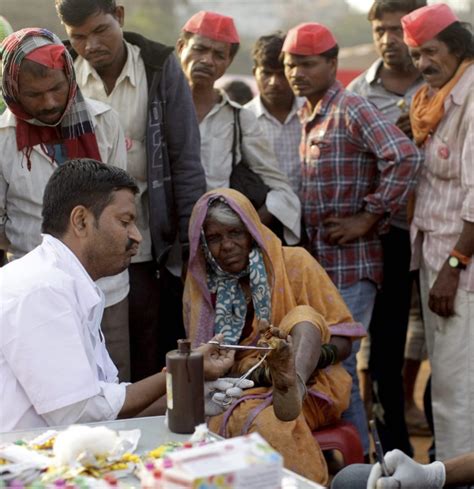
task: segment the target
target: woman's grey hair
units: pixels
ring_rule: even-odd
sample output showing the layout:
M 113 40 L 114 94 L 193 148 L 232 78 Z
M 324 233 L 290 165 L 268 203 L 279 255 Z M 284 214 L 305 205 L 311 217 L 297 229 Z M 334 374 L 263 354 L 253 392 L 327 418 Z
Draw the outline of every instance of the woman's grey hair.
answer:
M 216 199 L 209 204 L 209 206 L 206 217 L 205 222 L 212 220 L 224 225 L 231 226 L 240 226 L 243 224 L 240 218 L 236 212 L 225 202 L 219 199 Z

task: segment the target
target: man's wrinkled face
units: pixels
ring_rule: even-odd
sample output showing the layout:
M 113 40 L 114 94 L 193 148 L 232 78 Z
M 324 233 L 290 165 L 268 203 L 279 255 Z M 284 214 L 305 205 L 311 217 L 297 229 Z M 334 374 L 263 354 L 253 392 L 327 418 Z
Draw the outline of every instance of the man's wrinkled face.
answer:
M 233 60 L 230 54 L 231 44 L 226 42 L 216 41 L 206 37 L 198 35 L 192 35 L 188 40 L 179 40 L 177 46 L 177 50 L 181 65 L 187 79 L 191 85 L 208 85 L 213 86 L 215 81 L 223 75 Z
M 20 68 L 18 83 L 18 95 L 17 99 L 23 110 L 34 118 L 48 125 L 55 125 L 61 118 L 67 106 L 69 94 L 69 82 L 64 71 L 57 69 L 52 69 L 44 67 L 44 76 L 32 73 L 31 70 Z
M 79 26 L 64 25 L 72 46 L 77 53 L 89 62 L 96 71 L 100 73 L 116 64 L 121 62 L 124 50 L 124 46 L 122 29 L 124 17 L 124 11 L 122 7 L 117 7 L 114 14 L 99 11 L 91 15 Z
M 458 57 L 450 52 L 448 46 L 443 42 L 433 38 L 432 40 L 425 42 L 422 46 L 414 48 L 410 48 L 410 53 L 414 65 L 419 70 L 427 84 L 434 89 L 438 89 L 442 87 L 453 77 L 457 70 L 461 61 Z
M 401 19 L 407 12 L 388 12 L 383 14 L 381 19 L 376 19 L 371 22 L 373 40 L 377 51 L 386 66 L 405 66 L 411 62 L 408 49 L 403 40 L 403 30 L 401 24 Z
M 283 66 L 280 68 L 276 68 L 260 64 L 255 67 L 253 72 L 263 104 L 270 107 L 277 106 L 286 106 L 292 103 L 294 96 L 291 88 L 286 78 Z

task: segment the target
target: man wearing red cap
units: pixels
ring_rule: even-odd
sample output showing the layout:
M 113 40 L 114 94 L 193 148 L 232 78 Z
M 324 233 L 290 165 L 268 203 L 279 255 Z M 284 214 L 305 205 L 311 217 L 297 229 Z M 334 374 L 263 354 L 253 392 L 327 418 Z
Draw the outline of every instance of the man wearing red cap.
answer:
M 361 388 L 366 404 L 371 395 L 370 379 L 373 383 L 374 403 L 383 409 L 378 410 L 378 428 L 384 450 L 398 448 L 408 454 L 413 454 L 407 426 L 429 431 L 424 415 L 415 404 L 412 395 L 404 399 L 404 390 L 402 374 L 411 300 L 412 285 L 414 277 L 410 272 L 410 247 L 409 226 L 406 208 L 402 208 L 392 218 L 388 232 L 380 237 L 383 250 L 383 282 L 377 294 L 369 329 L 370 337 L 363 340 L 358 359 L 359 374 L 370 372 L 370 378 L 366 380 L 368 389 L 361 382 Z M 412 63 L 407 46 L 403 41 L 401 18 L 408 13 L 425 4 L 427 0 L 375 0 L 368 13 L 374 45 L 379 57 L 367 70 L 349 84 L 348 89 L 367 98 L 391 121 L 411 137 L 408 111 L 412 97 L 423 83 L 423 79 Z M 421 321 L 413 325 L 422 324 L 415 330 L 421 337 L 421 347 L 410 349 L 410 361 L 404 365 L 409 365 L 413 387 L 424 351 L 423 325 Z M 405 411 L 408 419 L 405 423 Z
M 376 226 L 384 228 L 391 216 L 405 205 L 412 189 L 421 157 L 413 143 L 395 126 L 383 116 L 364 98 L 346 91 L 336 79 L 338 47 L 335 38 L 325 26 L 315 23 L 304 23 L 290 30 L 283 46 L 285 73 L 296 96 L 306 97 L 307 102 L 301 113 L 304 126 L 302 143 L 300 148 L 303 167 L 301 195 L 304 221 L 311 252 L 326 270 L 340 291 L 354 318 L 367 328 L 371 317 L 377 287 L 382 281 L 382 249 Z M 352 355 L 344 362 L 353 379 L 351 405 L 345 416 L 356 425 L 362 438 L 365 454 L 369 452 L 369 445 L 365 410 L 360 397 L 355 358 L 360 342 L 354 342 Z
M 224 91 L 215 89 L 214 84 L 225 72 L 230 65 L 239 47 L 239 37 L 232 18 L 212 12 L 201 11 L 190 18 L 183 27 L 181 35 L 177 43 L 177 50 L 183 70 L 190 86 L 198 118 L 201 137 L 201 160 L 205 169 L 208 190 L 221 187 L 229 187 L 233 163 L 233 148 L 234 138 L 238 140 L 236 145 L 235 156 L 238 163 L 241 155 L 254 173 L 258 174 L 269 189 L 263 204 L 258 210 L 263 221 L 268 225 L 275 219 L 283 225 L 285 239 L 290 244 L 297 244 L 300 236 L 300 201 L 291 188 L 286 177 L 278 169 L 278 164 L 270 145 L 252 112 L 231 101 Z M 237 121 L 237 138 L 234 134 L 234 120 Z
M 450 8 L 444 4 L 436 4 L 418 9 L 402 18 L 404 39 L 409 48 L 414 64 L 421 73 L 427 84 L 416 93 L 411 106 L 410 117 L 415 141 L 425 151 L 425 159 L 416 193 L 416 204 L 411 229 L 413 255 L 411 267 L 420 269 L 421 294 L 428 352 L 432 370 L 432 394 L 437 458 L 443 459 L 474 450 L 474 371 L 473 366 L 474 337 L 473 333 L 474 315 L 474 267 L 470 261 L 474 250 L 474 45 L 471 32 L 461 24 Z
M 139 251 L 129 268 L 130 278 L 129 308 L 122 316 L 129 318 L 130 343 L 124 333 L 115 334 L 113 340 L 122 346 L 122 361 L 128 364 L 132 380 L 139 380 L 162 368 L 167 350 L 175 348 L 177 339 L 183 336 L 181 301 L 182 292 L 181 275 L 182 261 L 187 259 L 188 241 L 187 234 L 189 217 L 194 204 L 205 190 L 205 177 L 200 161 L 199 131 L 189 88 L 171 48 L 131 32 L 124 32 L 125 9 L 114 0 L 56 0 L 56 9 L 71 42 L 66 43 L 73 57 L 79 85 L 85 95 L 111 105 L 119 115 L 127 145 L 127 170 L 136 178 L 140 190 L 138 198 L 138 226 L 143 237 Z
M 3 94 L 8 108 L 0 118 L 0 209 L 0 249 L 6 250 L 11 259 L 19 258 L 29 252 L 41 242 L 41 226 L 42 196 L 47 182 L 56 167 L 73 158 L 88 157 L 125 169 L 126 157 L 124 137 L 116 114 L 106 105 L 83 97 L 77 85 L 72 60 L 58 37 L 46 30 L 30 28 L 21 30 L 8 36 L 1 45 L 1 54 L 3 66 Z M 128 291 L 128 275 L 126 271 L 118 275 L 104 279 L 99 283 L 105 293 L 106 307 L 102 326 L 106 325 L 107 318 L 115 315 Z

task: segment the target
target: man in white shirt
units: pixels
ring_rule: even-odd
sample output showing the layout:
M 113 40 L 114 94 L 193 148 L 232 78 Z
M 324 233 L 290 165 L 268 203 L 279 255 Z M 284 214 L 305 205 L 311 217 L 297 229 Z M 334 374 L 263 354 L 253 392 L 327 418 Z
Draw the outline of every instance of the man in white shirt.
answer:
M 44 191 L 42 232 L 44 241 L 31 252 L 0 269 L 0 308 L 2 315 L 0 326 L 0 391 L 2 395 L 0 406 L 0 432 L 44 426 L 108 420 L 160 412 L 154 402 L 165 393 L 165 373 L 159 373 L 134 384 L 119 383 L 116 369 L 107 352 L 100 326 L 104 305 L 104 295 L 95 283 L 98 279 L 124 271 L 137 251 L 142 238 L 137 228 L 135 196 L 139 190 L 133 179 L 123 170 L 89 159 L 76 159 L 63 164 L 53 174 Z M 209 344 L 203 348 L 205 376 L 214 380 L 231 366 L 233 355 L 219 354 Z
M 140 247 L 129 268 L 130 278 L 129 312 L 131 380 L 140 380 L 163 366 L 166 351 L 176 346 L 176 340 L 183 335 L 182 312 L 181 255 L 186 261 L 188 245 L 188 222 L 194 204 L 205 190 L 205 177 L 200 161 L 199 131 L 189 88 L 172 48 L 132 32 L 124 32 L 125 9 L 114 0 L 56 0 L 56 9 L 70 40 L 66 44 L 73 58 L 79 86 L 85 95 L 110 105 L 118 113 L 127 141 L 127 171 L 136 179 L 139 190 L 137 198 L 137 225 L 143 237 Z
M 106 105 L 83 97 L 77 85 L 72 60 L 58 37 L 45 29 L 27 28 L 12 34 L 2 42 L 3 92 L 7 108 L 0 118 L 0 155 L 5 156 L 0 159 L 0 249 L 7 251 L 10 259 L 17 259 L 30 251 L 40 243 L 41 213 L 43 192 L 46 184 L 53 171 L 67 159 L 79 157 L 88 157 L 125 169 L 126 161 L 125 140 L 116 114 Z M 112 357 L 123 375 L 123 365 L 118 361 L 124 347 L 128 349 L 128 321 L 122 312 L 127 307 L 128 271 L 102 280 L 99 285 L 105 293 L 106 309 L 102 323 L 107 339 L 108 347 Z M 125 343 L 116 345 L 109 342 L 109 332 L 123 332 L 127 335 Z
M 304 100 L 295 96 L 285 76 L 283 64 L 280 57 L 281 50 L 286 36 L 282 32 L 260 37 L 255 43 L 252 54 L 253 62 L 253 73 L 260 93 L 244 106 L 254 113 L 265 135 L 271 142 L 279 164 L 279 169 L 286 175 L 293 190 L 297 195 L 300 191 L 301 169 L 299 150 L 302 128 L 298 115 L 298 111 L 303 104 Z
M 198 119 L 201 138 L 201 161 L 205 171 L 208 190 L 223 187 L 229 187 L 233 164 L 233 144 L 235 140 L 235 163 L 239 163 L 243 158 L 250 169 L 261 177 L 264 183 L 270 188 L 262 205 L 257 209 L 264 224 L 272 226 L 277 221 L 283 225 L 284 237 L 288 244 L 295 244 L 299 241 L 301 212 L 299 199 L 290 186 L 287 179 L 279 170 L 275 155 L 256 118 L 250 111 L 231 101 L 225 92 L 214 89 L 214 83 L 223 75 L 232 62 L 239 47 L 239 37 L 232 18 L 212 12 L 201 11 L 190 18 L 183 27 L 177 43 L 177 52 L 185 75 L 189 83 Z M 240 130 L 234 135 L 234 121 L 240 121 Z

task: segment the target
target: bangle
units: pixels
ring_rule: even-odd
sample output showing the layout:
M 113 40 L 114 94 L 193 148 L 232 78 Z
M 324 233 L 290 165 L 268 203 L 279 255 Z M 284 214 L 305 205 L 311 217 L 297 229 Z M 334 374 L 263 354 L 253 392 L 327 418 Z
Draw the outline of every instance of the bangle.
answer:
M 455 249 L 453 249 L 450 254 L 450 256 L 453 256 L 457 258 L 463 265 L 467 266 L 470 264 L 471 260 L 471 258 L 464 255 Z
M 337 346 L 329 343 L 321 345 L 321 352 L 319 360 L 317 365 L 317 369 L 323 369 L 330 365 L 337 363 L 337 358 L 338 350 Z

